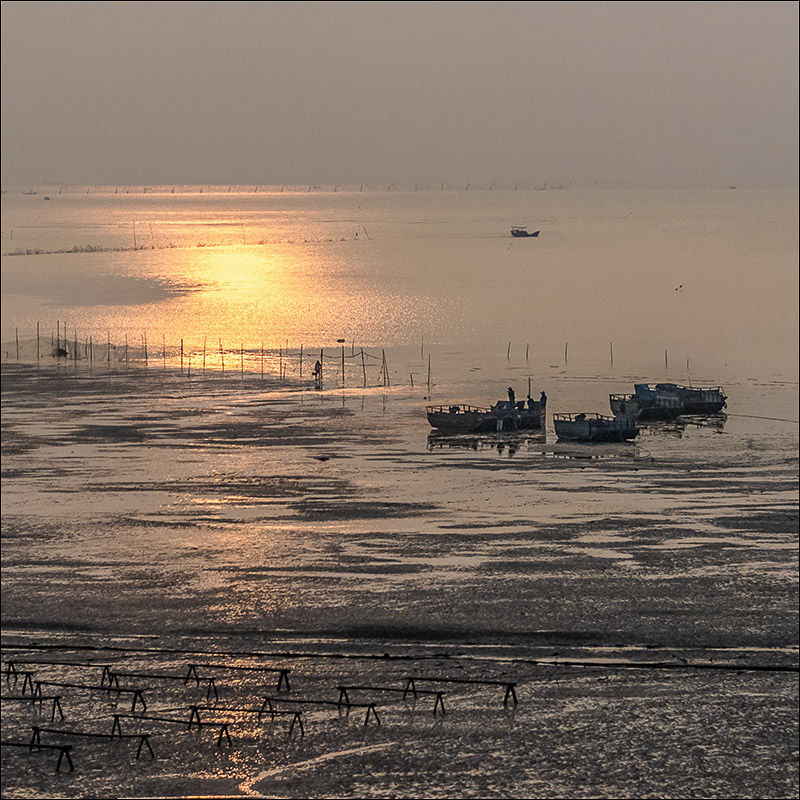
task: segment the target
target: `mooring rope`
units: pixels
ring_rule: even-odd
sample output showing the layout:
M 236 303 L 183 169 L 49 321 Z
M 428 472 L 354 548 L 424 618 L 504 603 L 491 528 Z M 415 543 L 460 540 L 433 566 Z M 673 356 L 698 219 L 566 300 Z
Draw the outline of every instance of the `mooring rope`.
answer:
M 778 421 L 791 423 L 796 424 L 800 424 L 800 421 L 796 420 L 781 418 L 776 418 L 763 416 L 742 414 L 726 414 L 727 417 L 743 417 L 748 418 L 765 420 L 772 421 Z

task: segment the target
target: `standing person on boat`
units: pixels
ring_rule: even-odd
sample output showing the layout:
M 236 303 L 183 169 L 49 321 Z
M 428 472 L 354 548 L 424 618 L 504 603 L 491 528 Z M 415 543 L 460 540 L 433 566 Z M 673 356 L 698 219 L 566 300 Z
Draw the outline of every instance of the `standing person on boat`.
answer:
M 540 400 L 539 401 L 542 406 L 546 405 L 547 399 L 547 397 L 544 391 L 542 391 L 540 396 Z
M 515 407 L 515 393 L 513 387 L 508 387 L 508 389 L 507 389 L 509 401 L 513 408 L 514 405 Z
M 321 379 L 322 366 L 321 361 L 317 360 L 314 367 L 313 374 L 314 379 L 318 381 Z

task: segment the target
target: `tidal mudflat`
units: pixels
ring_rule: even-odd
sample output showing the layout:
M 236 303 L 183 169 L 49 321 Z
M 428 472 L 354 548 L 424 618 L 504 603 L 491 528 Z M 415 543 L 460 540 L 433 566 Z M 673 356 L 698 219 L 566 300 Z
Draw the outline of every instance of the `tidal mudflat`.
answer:
M 192 705 L 216 705 L 200 735 L 162 723 L 120 719 L 131 734 L 147 733 L 156 757 L 135 757 L 135 741 L 70 740 L 76 770 L 54 772 L 56 753 L 4 747 L 4 797 L 244 795 L 275 797 L 790 797 L 797 792 L 797 487 L 796 428 L 748 418 L 652 427 L 632 446 L 576 447 L 553 442 L 552 433 L 451 438 L 430 437 L 419 393 L 403 388 L 316 392 L 303 383 L 232 375 L 187 378 L 173 371 L 122 370 L 94 375 L 5 362 L 2 377 L 3 427 L 3 657 L 41 682 L 99 685 L 104 666 L 136 676 L 121 685 L 143 689 L 148 715 L 186 718 Z M 131 696 L 63 687 L 64 721 L 51 721 L 51 706 L 4 701 L 3 740 L 29 741 L 32 726 L 110 733 L 114 714 L 130 713 Z M 323 701 L 323 705 L 275 703 L 280 711 L 301 710 L 305 736 L 282 713 L 267 723 L 254 712 L 268 696 Z M 415 703 L 401 692 L 410 676 L 494 683 L 422 683 Z M 290 670 L 291 693 L 257 673 L 232 666 Z M 200 686 L 153 677 L 184 675 L 192 663 L 207 664 Z M 350 713 L 336 706 L 340 686 L 370 687 L 352 692 Z M 21 676 L 4 687 L 4 695 L 21 694 Z M 519 702 L 502 702 L 511 682 Z M 227 723 L 232 743 L 215 740 Z M 363 723 L 371 702 L 380 718 Z M 432 707 L 439 691 L 446 713 Z M 220 698 L 208 695 L 212 677 Z

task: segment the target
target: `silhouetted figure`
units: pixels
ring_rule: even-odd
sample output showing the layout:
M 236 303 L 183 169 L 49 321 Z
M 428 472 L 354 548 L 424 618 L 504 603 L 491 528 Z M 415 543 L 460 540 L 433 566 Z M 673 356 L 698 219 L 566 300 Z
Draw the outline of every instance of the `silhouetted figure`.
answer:
M 513 407 L 515 404 L 515 393 L 513 387 L 508 387 L 508 389 L 507 389 L 509 401 Z
M 318 359 L 314 365 L 313 376 L 315 380 L 321 380 L 322 364 Z

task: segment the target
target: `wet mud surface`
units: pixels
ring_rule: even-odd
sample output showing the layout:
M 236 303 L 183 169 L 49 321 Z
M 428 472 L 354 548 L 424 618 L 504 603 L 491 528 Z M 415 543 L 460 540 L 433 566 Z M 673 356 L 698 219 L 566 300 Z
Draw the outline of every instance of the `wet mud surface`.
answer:
M 234 748 L 217 747 L 209 731 L 197 739 L 153 733 L 156 760 L 133 758 L 127 739 L 113 748 L 75 744 L 75 772 L 56 774 L 54 753 L 3 748 L 3 797 L 246 795 L 276 797 L 790 797 L 797 793 L 797 430 L 743 421 L 650 430 L 634 446 L 564 447 L 547 434 L 431 438 L 419 398 L 401 390 L 318 394 L 298 385 L 231 376 L 185 379 L 170 373 L 76 375 L 3 364 L 2 475 L 3 658 L 70 661 L 35 667 L 36 679 L 82 683 L 76 661 L 91 661 L 91 684 L 110 658 L 128 672 L 179 674 L 199 651 L 235 664 L 292 668 L 292 695 L 335 700 L 342 684 L 402 687 L 409 673 L 515 681 L 520 705 L 504 708 L 500 688 L 457 683 L 446 689 L 446 715 L 432 715 L 430 696 L 411 704 L 387 692 L 374 695 L 382 723 L 365 725 L 362 712 L 308 709 L 306 736 L 288 736 L 286 720 L 268 729 L 249 712 L 229 712 Z M 130 699 L 65 689 L 66 728 L 104 730 Z M 49 722 L 50 708 L 3 701 L 3 739 L 28 739 L 37 718 Z M 250 678 L 220 670 L 221 705 L 258 704 L 265 688 Z M 189 708 L 189 690 L 142 678 L 152 708 Z M 136 653 L 135 647 L 183 651 Z M 20 694 L 11 681 L 2 694 Z

